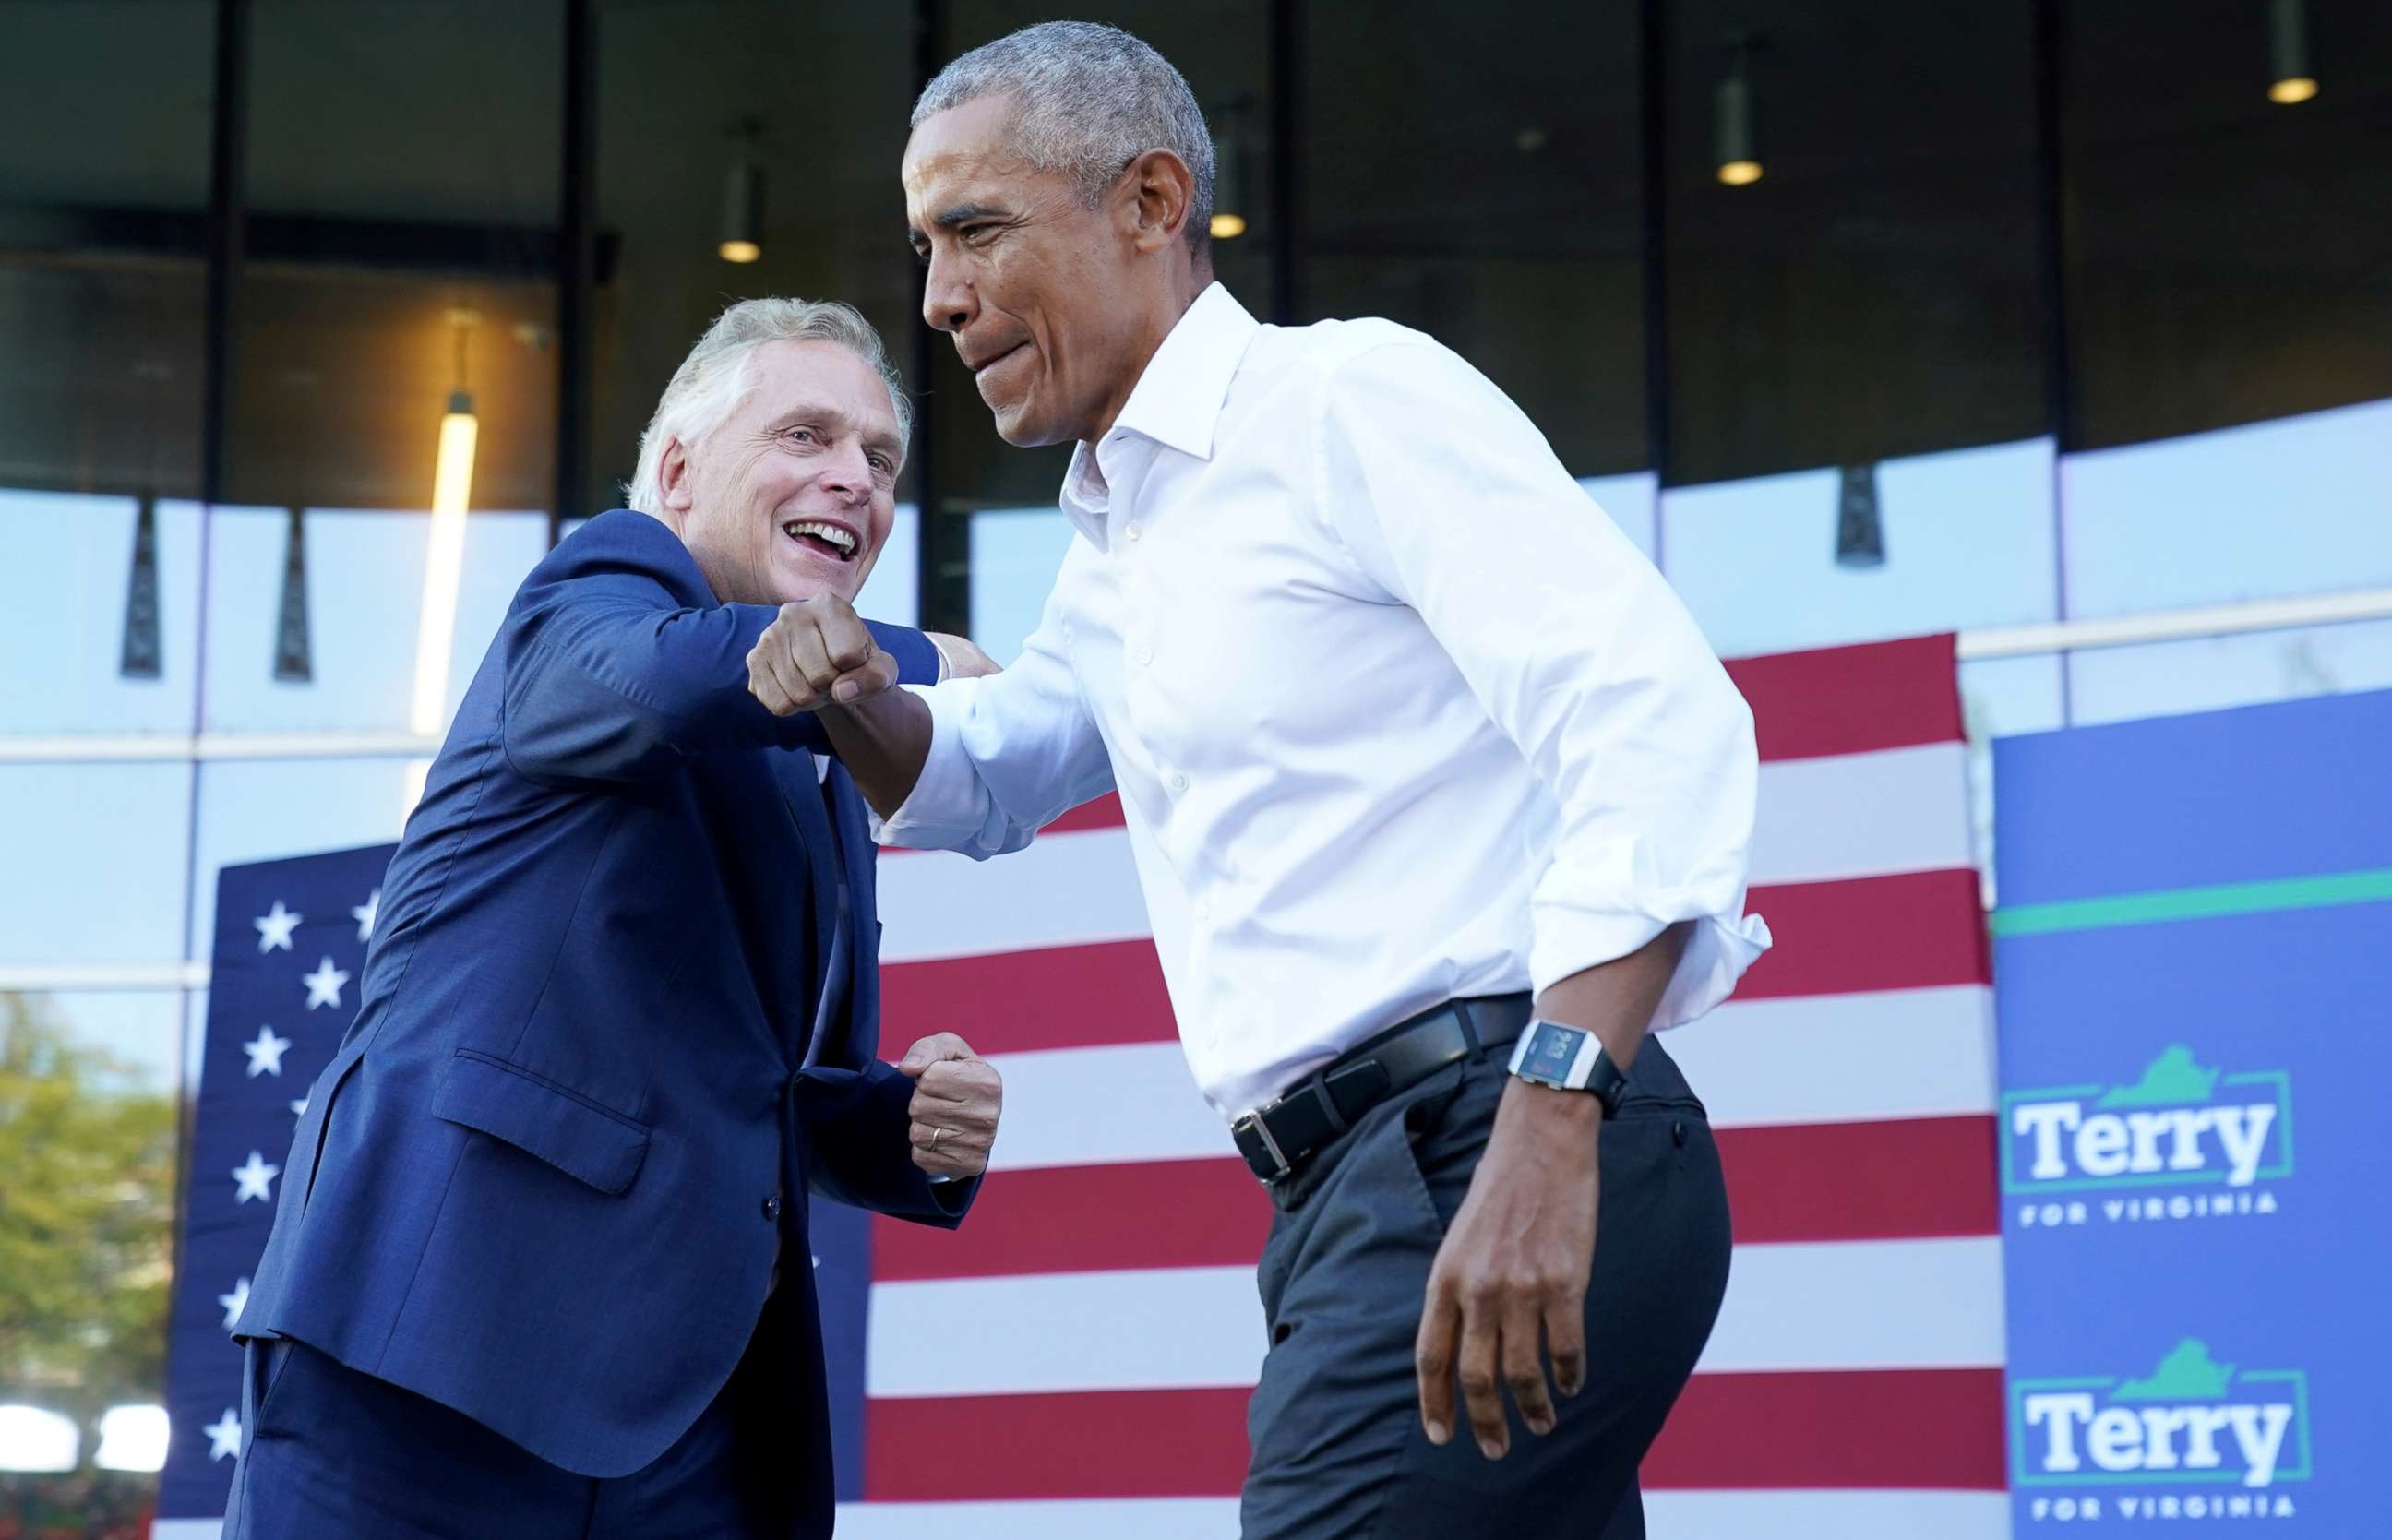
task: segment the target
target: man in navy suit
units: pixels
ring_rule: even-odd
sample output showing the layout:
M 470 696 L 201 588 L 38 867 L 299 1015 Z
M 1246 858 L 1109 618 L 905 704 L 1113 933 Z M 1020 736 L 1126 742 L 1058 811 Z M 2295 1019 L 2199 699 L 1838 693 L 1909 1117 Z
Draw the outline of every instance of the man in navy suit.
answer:
M 795 1536 L 830 1532 L 833 1468 L 807 1219 L 808 1191 L 932 1225 L 957 1223 L 984 1169 L 1002 1095 L 995 1072 L 952 1033 L 924 1038 L 896 1067 L 878 1061 L 874 855 L 862 802 L 807 707 L 989 666 L 968 643 L 856 621 L 849 606 L 890 529 L 909 413 L 877 335 L 847 306 L 769 299 L 727 310 L 674 376 L 644 440 L 630 508 L 595 517 L 527 577 L 466 695 L 387 874 L 358 1016 L 300 1118 L 272 1236 L 236 1333 L 249 1345 L 243 1445 L 227 1524 L 228 1538 Z

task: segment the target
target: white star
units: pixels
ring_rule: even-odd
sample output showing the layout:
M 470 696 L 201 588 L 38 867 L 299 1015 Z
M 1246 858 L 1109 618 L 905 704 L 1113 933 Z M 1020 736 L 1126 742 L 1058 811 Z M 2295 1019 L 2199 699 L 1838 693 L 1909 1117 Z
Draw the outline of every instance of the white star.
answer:
M 271 1182 L 280 1174 L 280 1168 L 264 1161 L 261 1153 L 253 1150 L 244 1165 L 236 1169 L 230 1173 L 239 1184 L 236 1203 L 245 1202 L 253 1198 L 270 1202 L 272 1198 Z
M 260 933 L 259 949 L 261 953 L 277 949 L 291 951 L 292 929 L 305 919 L 303 915 L 287 911 L 281 900 L 277 899 L 267 915 L 257 917 L 252 922 Z
M 277 1036 L 269 1026 L 261 1026 L 257 1039 L 241 1046 L 249 1058 L 247 1075 L 253 1079 L 262 1073 L 279 1076 L 281 1071 L 281 1055 L 292 1044 L 292 1040 Z
M 240 1446 L 241 1427 L 239 1416 L 233 1408 L 226 1407 L 218 1421 L 202 1429 L 212 1440 L 211 1461 L 239 1457 Z
M 308 990 L 307 1008 L 311 1010 L 328 1004 L 335 1008 L 341 1007 L 341 990 L 350 978 L 350 975 L 335 967 L 329 956 L 324 956 L 315 973 L 302 976 Z
M 216 1297 L 219 1303 L 225 1307 L 224 1329 L 230 1330 L 235 1326 L 248 1301 L 252 1284 L 251 1278 L 246 1275 L 240 1277 L 233 1290 L 228 1294 Z
M 369 941 L 378 914 L 382 890 L 378 887 L 373 889 L 368 899 L 363 905 L 351 908 L 350 913 L 358 923 L 358 939 L 361 942 Z
M 303 1097 L 288 1104 L 294 1118 L 300 1118 L 304 1117 L 309 1104 L 309 1098 Z

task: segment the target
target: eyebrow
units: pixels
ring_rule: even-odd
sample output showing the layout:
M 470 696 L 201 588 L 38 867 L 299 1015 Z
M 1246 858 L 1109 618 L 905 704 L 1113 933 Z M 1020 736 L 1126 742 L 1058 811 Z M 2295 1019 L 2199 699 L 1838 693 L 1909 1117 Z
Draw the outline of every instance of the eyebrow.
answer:
M 977 201 L 969 201 L 948 206 L 931 218 L 930 223 L 939 229 L 951 230 L 975 220 L 1004 216 L 1008 211 L 994 204 Z M 927 244 L 928 238 L 918 226 L 908 226 L 908 242 L 917 251 Z

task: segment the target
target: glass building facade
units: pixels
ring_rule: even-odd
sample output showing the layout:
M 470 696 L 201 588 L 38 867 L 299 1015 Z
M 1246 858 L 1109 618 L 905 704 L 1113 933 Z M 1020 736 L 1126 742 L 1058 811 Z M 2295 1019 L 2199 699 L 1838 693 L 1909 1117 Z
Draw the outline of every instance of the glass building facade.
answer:
M 1070 536 L 1053 504 L 1064 452 L 1003 446 L 944 340 L 924 330 L 896 175 L 912 94 L 947 58 L 1048 13 L 1011 0 L 17 0 L 0 9 L 0 1258 L 48 1223 L 21 1195 L 45 1181 L 116 1192 L 47 1236 L 58 1274 L 0 1278 L 0 1403 L 56 1407 L 84 1429 L 71 1473 L 0 1478 L 0 1521 L 81 1481 L 92 1513 L 141 1503 L 141 1472 L 93 1469 L 107 1408 L 156 1402 L 185 1046 L 202 1017 L 215 873 L 227 863 L 396 838 L 422 758 L 525 572 L 574 521 L 616 504 L 658 391 L 713 313 L 740 296 L 790 293 L 853 302 L 890 340 L 926 421 L 867 610 L 973 632 L 1001 660 L 1020 646 Z M 2310 0 L 2320 92 L 2295 106 L 2270 100 L 2265 6 L 2239 0 L 1477 0 L 1463 29 L 1437 1 L 1134 0 L 1087 7 L 1151 41 L 1188 74 L 1221 145 L 1221 204 L 1245 229 L 1216 244 L 1217 276 L 1267 321 L 1380 314 L 1435 333 L 1509 392 L 1731 654 L 2142 614 L 2392 586 L 2392 10 L 2372 0 Z M 1961 678 L 1973 737 L 2392 684 L 2392 619 L 1968 660 Z M 441 422 L 462 393 L 477 426 L 454 603 L 424 647 Z M 1723 142 L 1720 87 L 1733 77 L 1750 103 L 1748 146 Z M 1729 150 L 1748 150 L 1758 179 L 1722 180 Z

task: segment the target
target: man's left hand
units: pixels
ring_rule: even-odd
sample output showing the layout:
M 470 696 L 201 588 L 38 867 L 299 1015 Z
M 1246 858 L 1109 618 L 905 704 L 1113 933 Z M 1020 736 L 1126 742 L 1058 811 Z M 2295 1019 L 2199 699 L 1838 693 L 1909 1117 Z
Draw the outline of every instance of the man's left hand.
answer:
M 895 1066 L 916 1082 L 909 1106 L 909 1138 L 916 1165 L 930 1175 L 971 1179 L 984 1173 L 1001 1114 L 1002 1082 L 995 1068 L 974 1054 L 967 1042 L 956 1034 L 942 1032 L 919 1040 Z
M 1515 1081 L 1506 1086 L 1486 1150 L 1432 1268 L 1416 1348 L 1420 1404 L 1428 1437 L 1442 1446 L 1455 1427 L 1454 1388 L 1457 1378 L 1476 1443 L 1488 1459 L 1502 1458 L 1510 1446 L 1502 1397 L 1506 1387 L 1531 1433 L 1548 1433 L 1556 1422 L 1541 1348 L 1550 1352 L 1554 1383 L 1565 1396 L 1578 1393 L 1586 1379 L 1584 1310 L 1595 1241 L 1599 1192 L 1597 1152 L 1602 1106 L 1594 1096 Z

